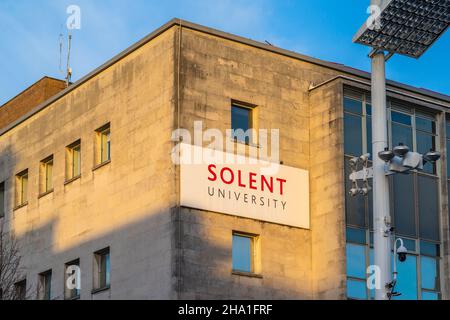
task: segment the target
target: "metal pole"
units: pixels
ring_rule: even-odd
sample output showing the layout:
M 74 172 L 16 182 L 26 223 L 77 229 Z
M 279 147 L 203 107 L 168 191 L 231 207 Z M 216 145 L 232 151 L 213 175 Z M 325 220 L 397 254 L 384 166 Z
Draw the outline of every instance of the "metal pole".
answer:
M 385 57 L 383 52 L 377 52 L 372 57 L 372 104 L 373 108 L 372 113 L 373 143 L 373 215 L 374 237 L 374 264 L 379 267 L 381 284 L 380 288 L 376 288 L 375 295 L 376 300 L 388 300 L 386 284 L 391 283 L 391 269 L 390 262 L 391 250 L 390 235 L 387 231 L 390 227 L 389 185 L 388 178 L 385 174 L 385 163 L 378 156 L 378 152 L 383 151 L 385 147 L 388 147 L 387 134 L 386 86 L 385 71 Z

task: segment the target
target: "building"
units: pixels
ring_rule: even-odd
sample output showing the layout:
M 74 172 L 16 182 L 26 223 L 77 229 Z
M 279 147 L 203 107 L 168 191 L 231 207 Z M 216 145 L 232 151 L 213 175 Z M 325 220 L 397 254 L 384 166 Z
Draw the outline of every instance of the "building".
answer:
M 348 197 L 348 158 L 370 152 L 370 74 L 341 65 L 323 61 L 184 21 L 174 19 L 75 83 L 50 96 L 26 102 L 27 110 L 5 120 L 4 105 L 0 110 L 0 175 L 1 223 L 19 239 L 25 272 L 17 290 L 31 289 L 32 298 L 49 299 L 325 299 L 368 298 L 372 294 L 365 286 L 365 268 L 370 264 L 371 250 L 370 197 Z M 387 81 L 390 136 L 392 146 L 401 141 L 420 153 L 434 147 L 444 155 L 436 166 L 427 165 L 424 172 L 398 176 L 392 179 L 392 215 L 398 237 L 403 237 L 411 255 L 400 265 L 398 290 L 409 299 L 450 299 L 448 182 L 446 149 L 450 147 L 449 96 L 395 82 Z M 297 195 L 289 188 L 290 201 L 310 206 L 290 209 L 294 220 L 302 216 L 302 223 L 280 223 L 257 217 L 264 210 L 249 209 L 254 218 L 241 213 L 231 214 L 212 199 L 208 204 L 190 205 L 181 193 L 199 189 L 203 182 L 184 178 L 186 171 L 171 160 L 174 143 L 170 137 L 175 129 L 184 128 L 194 135 L 194 122 L 201 120 L 205 129 L 258 128 L 279 129 L 279 160 L 295 180 L 299 172 L 308 172 Z M 65 285 L 73 266 L 79 266 L 81 288 L 69 288 Z M 232 144 L 244 146 L 243 154 L 248 155 L 259 145 L 252 140 L 236 141 Z M 231 168 L 223 180 L 230 183 Z

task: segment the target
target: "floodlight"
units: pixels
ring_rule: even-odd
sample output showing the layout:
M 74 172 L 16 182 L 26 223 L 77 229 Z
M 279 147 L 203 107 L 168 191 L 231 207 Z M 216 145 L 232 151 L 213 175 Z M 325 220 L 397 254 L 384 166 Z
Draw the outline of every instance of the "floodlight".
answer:
M 372 25 L 364 24 L 353 38 L 353 42 L 365 45 L 373 48 L 379 50 L 387 51 L 393 54 L 397 53 L 411 57 L 418 58 L 448 29 L 450 22 L 450 0 L 386 0 L 381 7 L 381 11 L 378 17 Z

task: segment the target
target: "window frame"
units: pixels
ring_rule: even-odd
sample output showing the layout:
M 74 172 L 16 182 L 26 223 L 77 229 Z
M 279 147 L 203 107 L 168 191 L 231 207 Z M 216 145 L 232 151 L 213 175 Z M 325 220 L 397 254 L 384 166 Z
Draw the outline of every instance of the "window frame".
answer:
M 68 289 L 66 283 L 68 279 L 67 270 L 70 266 L 78 266 L 80 269 L 80 259 L 78 258 L 76 259 L 71 261 L 64 264 L 64 280 L 63 285 L 64 289 L 63 292 L 64 296 L 64 300 L 76 300 L 80 299 L 81 295 L 81 288 L 79 289 L 73 288 L 75 289 Z M 72 293 L 69 297 L 68 293 L 71 292 L 76 292 L 75 296 Z M 81 279 L 81 274 L 80 277 Z
M 6 215 L 6 181 L 0 181 L 0 219 L 4 218 Z
M 257 276 L 261 276 L 260 250 L 260 236 L 256 234 L 238 231 L 232 231 L 232 255 L 231 253 L 232 260 L 232 274 L 242 275 Z M 238 237 L 250 239 L 250 271 L 235 269 L 233 259 L 233 242 L 235 237 Z
M 66 146 L 66 175 L 65 173 L 66 184 L 81 177 L 82 154 L 81 145 L 81 139 L 80 139 Z M 78 172 L 74 172 L 76 167 L 78 167 Z M 79 153 L 76 157 L 76 150 Z M 78 166 L 74 165 L 78 162 Z M 77 161 L 74 160 L 77 159 Z
M 258 145 L 257 128 L 257 113 L 258 107 L 252 104 L 240 101 L 235 100 L 231 100 L 230 116 L 231 124 L 230 126 L 232 135 L 231 136 L 232 141 L 238 143 L 242 143 L 248 145 Z M 237 108 L 244 109 L 248 111 L 248 129 L 250 134 L 249 136 L 245 135 L 245 140 L 240 140 L 238 136 L 234 134 L 234 130 L 242 129 L 240 128 L 235 129 L 233 126 L 233 108 Z
M 53 155 L 50 156 L 40 161 L 40 175 L 39 192 L 40 196 L 42 196 L 52 192 L 54 190 L 53 175 L 54 163 L 54 159 Z M 48 170 L 50 166 L 51 168 L 51 176 L 49 180 L 49 174 Z M 51 166 L 48 165 L 51 164 Z
M 29 171 L 30 170 L 26 169 L 15 175 L 15 180 L 16 184 L 15 191 L 15 209 L 17 209 L 27 205 L 28 203 L 28 197 L 29 187 L 28 189 L 29 181 Z M 25 185 L 24 181 L 26 181 Z
M 46 271 L 39 274 L 38 277 L 38 299 L 41 300 L 51 300 L 52 298 L 52 271 L 51 269 Z
M 94 144 L 95 142 L 94 155 L 94 168 L 107 164 L 111 161 L 111 124 L 107 123 L 101 127 L 96 130 L 95 131 Z
M 110 289 L 111 283 L 111 264 L 110 246 L 105 248 L 94 252 L 93 267 L 93 285 L 92 294 L 102 291 Z M 104 268 L 105 268 L 104 283 L 103 283 L 101 274 L 103 270 L 103 263 L 102 265 L 103 259 L 101 259 L 107 255 L 108 259 L 103 262 L 105 263 Z

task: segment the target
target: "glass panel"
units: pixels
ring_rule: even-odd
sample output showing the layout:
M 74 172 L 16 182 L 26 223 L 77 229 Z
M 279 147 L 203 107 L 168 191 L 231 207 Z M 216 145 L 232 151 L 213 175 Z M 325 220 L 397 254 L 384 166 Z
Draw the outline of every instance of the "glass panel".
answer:
M 438 293 L 434 292 L 422 291 L 422 300 L 439 300 L 439 296 Z
M 345 111 L 359 114 L 362 114 L 362 101 L 353 99 L 346 97 L 344 97 L 344 109 Z
M 5 186 L 4 182 L 1 182 L 0 185 L 0 218 L 4 217 L 5 211 Z
M 347 297 L 351 299 L 367 299 L 366 281 L 359 281 L 351 279 L 347 279 Z
M 372 108 L 371 104 L 367 103 L 366 104 L 366 115 L 371 116 L 372 114 Z
M 370 160 L 371 158 L 372 160 L 372 124 L 371 122 L 372 120 L 370 116 L 369 115 L 366 119 L 367 141 L 367 152 L 371 154 Z
M 366 269 L 365 250 L 365 246 L 352 244 L 346 244 L 347 270 L 347 276 L 359 278 L 364 279 L 366 278 Z
M 358 229 L 346 227 L 346 232 L 347 242 L 358 243 L 362 244 L 366 244 L 366 233 L 364 229 Z
M 391 111 L 391 118 L 392 122 L 393 122 L 406 125 L 409 126 L 411 126 L 411 116 L 406 114 L 400 113 L 395 111 Z
M 416 226 L 414 206 L 414 195 L 413 176 L 412 174 L 408 175 L 397 174 L 393 176 L 394 202 L 394 220 L 396 233 L 405 236 L 416 237 Z
M 420 253 L 424 255 L 433 256 L 440 256 L 440 248 L 439 244 L 427 242 L 425 241 L 421 241 L 420 244 Z
M 107 253 L 105 259 L 105 272 L 106 276 L 105 281 L 105 285 L 108 286 L 110 285 L 110 255 L 111 254 Z
M 358 156 L 362 155 L 362 121 L 360 116 L 357 116 L 346 113 L 344 120 L 344 153 L 348 155 Z
M 392 146 L 394 147 L 402 143 L 407 146 L 412 150 L 413 146 L 412 133 L 412 128 L 407 126 L 392 123 Z
M 80 169 L 81 159 L 80 146 L 76 146 L 78 147 L 73 148 L 73 177 L 80 175 Z
M 46 190 L 44 191 L 48 191 L 52 189 L 53 187 L 53 161 L 50 161 L 46 163 Z
M 407 248 L 408 252 L 416 252 L 416 241 L 414 240 L 402 238 L 404 245 Z
M 249 237 L 241 236 L 237 235 L 233 235 L 232 252 L 232 258 L 233 270 L 247 272 L 252 272 L 251 243 L 252 239 Z
M 429 119 L 422 118 L 420 117 L 416 117 L 416 129 L 427 132 L 432 133 L 436 133 L 436 127 L 435 122 Z
M 241 129 L 245 132 L 251 127 L 250 124 L 250 114 L 251 110 L 248 108 L 241 107 L 237 106 L 232 106 L 232 115 L 231 113 L 232 118 L 231 121 L 232 125 L 232 129 L 235 130 Z M 233 136 L 239 140 L 237 141 L 244 141 L 248 143 L 249 140 L 247 135 L 245 138 L 236 134 Z
M 421 266 L 421 285 L 423 289 L 436 290 L 437 290 L 439 285 L 438 272 L 438 268 L 437 259 L 424 256 L 420 256 Z
M 422 153 L 420 154 L 425 154 L 431 150 L 436 150 L 435 139 L 435 137 L 431 135 L 419 132 L 416 133 L 417 145 L 417 152 Z M 431 163 L 427 163 L 424 166 L 424 170 L 422 171 L 432 174 L 436 173 L 435 169 L 435 165 Z
M 420 237 L 426 239 L 439 241 L 439 229 L 438 190 L 438 186 L 437 179 L 427 176 L 422 175 L 418 175 L 418 179 L 419 215 Z
M 21 181 L 22 179 L 22 204 L 26 202 L 27 202 L 28 186 L 28 174 L 24 174 L 26 175 L 23 175 Z
M 346 214 L 346 222 L 348 225 L 357 226 L 362 228 L 366 228 L 365 209 L 365 198 L 362 196 L 358 196 L 352 197 L 349 193 L 350 188 L 351 190 L 352 184 L 348 177 L 350 173 L 349 161 L 347 157 L 345 160 L 345 182 L 346 200 L 345 204 Z
M 397 268 L 398 274 L 397 279 L 397 283 L 395 291 L 401 293 L 401 295 L 397 297 L 393 297 L 394 300 L 418 300 L 417 279 L 417 260 L 416 256 L 408 255 L 407 259 L 403 262 L 400 262 L 397 256 Z

